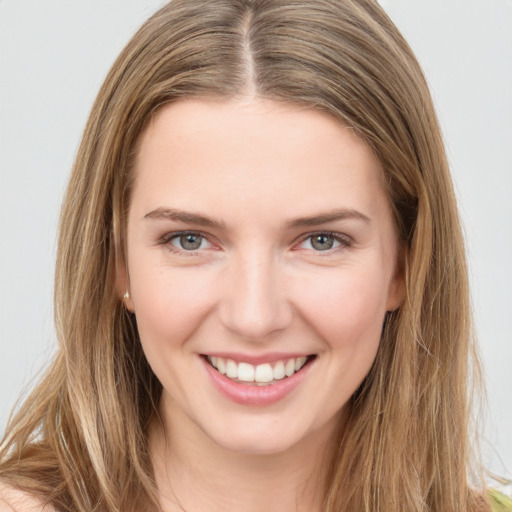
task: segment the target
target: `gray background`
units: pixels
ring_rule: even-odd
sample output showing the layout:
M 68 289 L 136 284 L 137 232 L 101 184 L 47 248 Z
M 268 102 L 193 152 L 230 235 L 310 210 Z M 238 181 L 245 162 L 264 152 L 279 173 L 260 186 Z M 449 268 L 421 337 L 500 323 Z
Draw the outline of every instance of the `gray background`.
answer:
M 52 323 L 52 287 L 58 209 L 83 126 L 96 93 L 112 61 L 142 21 L 162 4 L 162 0 L 0 0 L 0 407 L 0 431 L 19 392 L 31 384 L 32 379 L 51 354 L 55 339 Z M 491 470 L 510 476 L 512 469 L 512 34 L 512 2 L 508 0 L 380 0 L 382 4 L 410 42 L 424 68 L 432 88 L 443 129 L 466 230 L 475 314 L 488 386 L 488 404 L 485 420 L 484 458 Z

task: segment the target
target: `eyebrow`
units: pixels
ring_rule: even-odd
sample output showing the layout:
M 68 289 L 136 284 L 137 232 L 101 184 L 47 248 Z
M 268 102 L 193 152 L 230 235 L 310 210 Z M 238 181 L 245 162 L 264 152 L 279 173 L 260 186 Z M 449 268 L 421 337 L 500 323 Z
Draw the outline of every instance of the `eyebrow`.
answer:
M 148 213 L 143 217 L 146 219 L 162 219 L 167 220 L 180 221 L 184 223 L 200 225 L 200 226 L 219 229 L 225 229 L 225 223 L 194 212 L 190 212 L 169 208 L 160 207 Z
M 170 208 L 160 207 L 144 215 L 144 219 L 158 219 L 178 221 L 210 228 L 225 229 L 227 225 L 222 221 L 216 220 L 201 214 Z M 357 210 L 351 209 L 335 209 L 317 214 L 313 216 L 299 217 L 291 219 L 286 223 L 287 228 L 309 227 L 328 223 L 340 220 L 352 219 L 361 220 L 368 224 L 371 222 L 370 218 Z
M 314 226 L 328 223 L 340 220 L 352 219 L 361 220 L 368 224 L 372 221 L 370 218 L 357 210 L 351 209 L 336 209 L 320 213 L 316 215 L 308 217 L 300 217 L 292 219 L 287 222 L 287 226 L 291 228 Z

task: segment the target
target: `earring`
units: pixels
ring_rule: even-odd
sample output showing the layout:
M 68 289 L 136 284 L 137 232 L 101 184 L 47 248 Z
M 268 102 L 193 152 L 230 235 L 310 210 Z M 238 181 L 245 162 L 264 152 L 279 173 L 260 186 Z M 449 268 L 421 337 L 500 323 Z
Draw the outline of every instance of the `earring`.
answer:
M 128 290 L 127 289 L 125 293 L 123 296 L 123 305 L 127 312 L 132 313 L 133 313 L 133 311 L 130 306 L 130 294 Z

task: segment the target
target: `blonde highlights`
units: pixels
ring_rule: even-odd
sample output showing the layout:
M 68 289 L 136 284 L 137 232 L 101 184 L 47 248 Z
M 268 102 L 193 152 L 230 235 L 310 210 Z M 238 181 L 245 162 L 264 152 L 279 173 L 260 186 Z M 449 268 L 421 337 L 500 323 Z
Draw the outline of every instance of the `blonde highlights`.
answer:
M 426 511 L 434 512 L 483 510 L 468 482 L 470 398 L 467 379 L 471 370 L 478 382 L 478 363 L 474 352 L 464 246 L 446 156 L 427 84 L 409 47 L 380 7 L 373 0 L 174 0 L 147 21 L 119 56 L 99 93 L 85 129 L 62 210 L 55 290 L 55 311 L 59 350 L 46 376 L 11 421 L 0 452 L 0 477 L 18 488 L 42 497 L 58 510 L 101 511 L 158 510 L 147 440 L 147 425 L 156 412 L 162 388 L 142 353 L 134 317 L 125 309 L 115 283 L 116 262 L 124 260 L 125 227 L 133 177 L 131 169 L 138 137 L 153 115 L 163 104 L 192 96 L 226 99 L 247 95 L 309 106 L 327 112 L 357 132 L 381 161 L 403 248 L 406 295 L 403 305 L 387 317 L 378 355 L 371 371 L 351 402 L 350 416 L 332 460 L 325 492 L 325 511 Z

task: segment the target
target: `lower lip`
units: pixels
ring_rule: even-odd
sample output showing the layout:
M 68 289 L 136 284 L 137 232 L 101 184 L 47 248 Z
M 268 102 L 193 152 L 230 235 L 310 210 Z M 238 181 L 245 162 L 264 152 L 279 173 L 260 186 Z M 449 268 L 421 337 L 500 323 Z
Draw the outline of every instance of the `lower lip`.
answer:
M 236 403 L 254 406 L 264 406 L 273 404 L 283 399 L 294 391 L 303 380 L 309 371 L 313 361 L 308 361 L 304 367 L 299 371 L 291 376 L 275 382 L 274 384 L 262 386 L 255 384 L 247 384 L 236 382 L 221 374 L 208 363 L 204 357 L 201 357 L 207 372 L 216 388 L 229 399 Z

